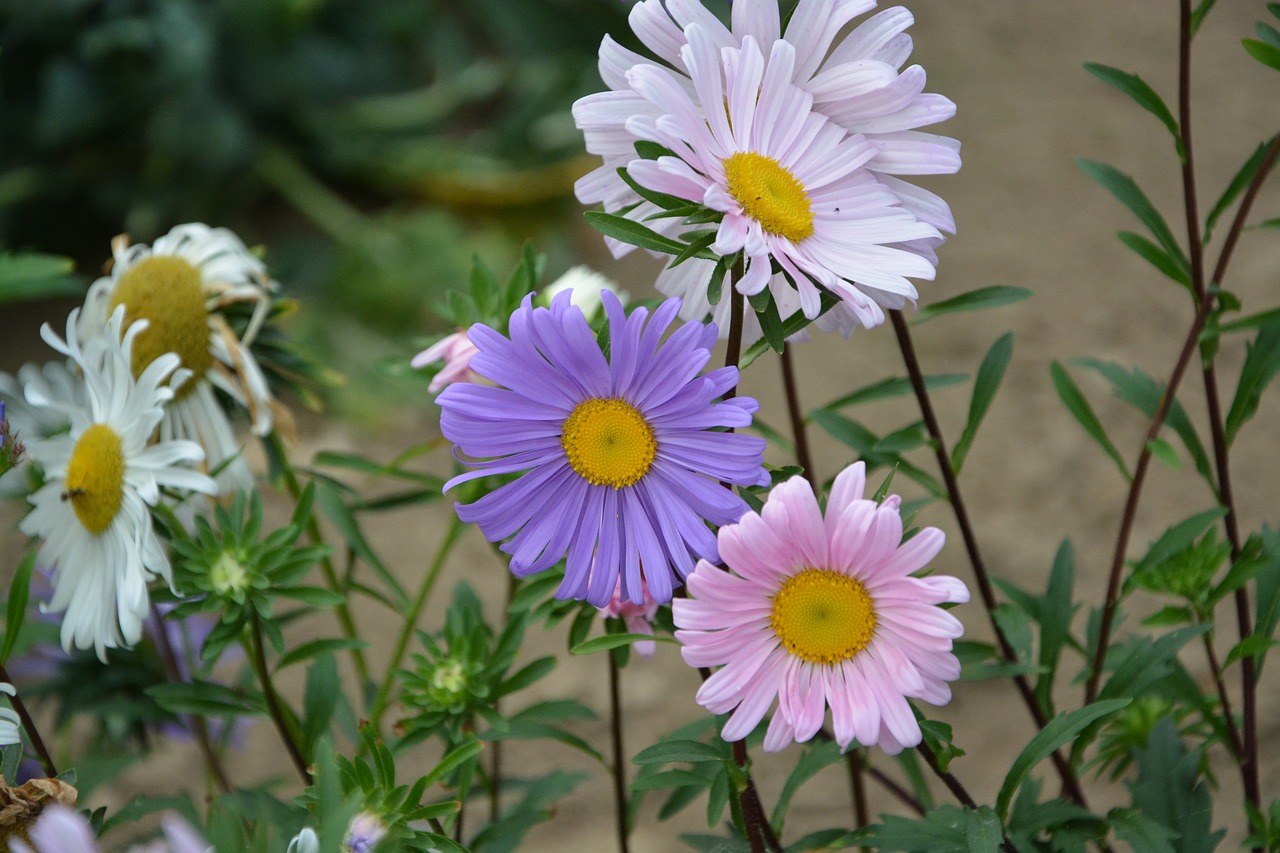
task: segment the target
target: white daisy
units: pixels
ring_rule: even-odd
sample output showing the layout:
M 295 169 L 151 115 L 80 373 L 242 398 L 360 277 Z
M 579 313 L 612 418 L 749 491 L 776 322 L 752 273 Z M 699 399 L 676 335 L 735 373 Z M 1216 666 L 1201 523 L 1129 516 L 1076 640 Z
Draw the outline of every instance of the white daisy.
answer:
M 46 342 L 73 361 L 83 375 L 86 407 L 73 412 L 69 434 L 30 441 L 27 454 L 44 468 L 46 483 L 28 499 L 34 507 L 19 525 L 22 532 L 44 540 L 37 559 L 52 570 L 53 597 L 46 610 L 65 613 L 60 634 L 64 648 L 93 648 L 104 661 L 105 649 L 137 643 L 148 608 L 147 582 L 157 576 L 171 582 L 171 567 L 152 526 L 149 508 L 160 500 L 160 487 L 214 495 L 217 485 L 205 475 L 181 466 L 202 461 L 205 452 L 193 441 L 161 439 L 149 444 L 179 383 L 191 375 L 171 352 L 152 359 L 135 379 L 133 372 L 136 342 L 147 323 L 136 322 L 121 335 L 126 309 L 118 306 L 107 321 L 103 334 L 81 342 L 77 329 L 79 309 L 68 318 L 65 342 L 46 325 L 40 330 Z
M 114 261 L 109 274 L 97 280 L 89 290 L 81 320 L 80 336 L 85 339 L 99 333 L 116 306 L 126 306 L 125 327 L 139 319 L 147 319 L 151 326 L 134 347 L 134 373 L 137 377 L 159 355 L 175 352 L 195 378 L 180 389 L 160 425 L 162 439 L 184 439 L 198 442 L 206 452 L 208 469 L 220 470 L 217 478 L 221 494 L 252 489 L 253 478 L 225 412 L 215 396 L 215 387 L 247 411 L 254 434 L 267 435 L 280 412 L 250 348 L 270 307 L 272 291 L 278 286 L 235 234 L 226 229 L 194 223 L 177 226 L 150 246 L 130 243 L 125 235 L 113 240 Z M 241 337 L 234 334 L 222 310 L 238 302 L 254 303 L 254 317 Z
M 34 438 L 45 438 L 67 430 L 73 413 L 84 406 L 83 384 L 73 371 L 73 366 L 65 360 L 55 360 L 43 364 L 29 363 L 23 365 L 15 375 L 0 371 L 0 402 L 4 403 L 11 434 L 24 441 Z M 27 473 L 21 466 L 0 476 L 0 496 L 13 496 L 25 494 L 28 490 Z
M 603 156 L 604 164 L 577 182 L 578 199 L 613 212 L 638 204 L 630 215 L 641 221 L 659 209 L 641 199 L 616 173 L 634 159 L 636 137 L 625 125 L 635 115 L 656 119 L 662 110 L 630 87 L 626 72 L 639 64 L 672 70 L 679 84 L 693 95 L 695 89 L 683 53 L 688 25 L 697 24 L 717 48 L 738 48 L 748 35 L 766 51 L 781 37 L 794 46 L 797 57 L 789 79 L 813 97 L 813 109 L 848 131 L 862 134 L 876 150 L 863 166 L 914 215 L 943 232 L 954 233 L 954 220 L 947 204 L 938 196 L 893 176 L 954 173 L 960 166 L 958 141 L 915 130 L 951 118 L 956 106 L 944 96 L 924 92 L 925 72 L 918 64 L 902 69 L 913 45 L 905 31 L 914 20 L 908 10 L 897 6 L 877 13 L 850 30 L 846 25 L 875 6 L 874 0 L 800 0 L 783 31 L 776 0 L 739 0 L 733 4 L 731 26 L 727 27 L 695 0 L 644 0 L 633 7 L 630 20 L 634 32 L 660 62 L 632 52 L 606 36 L 600 48 L 599 72 L 611 91 L 589 95 L 574 104 L 574 117 L 585 136 L 587 150 Z M 656 286 L 662 293 L 683 297 L 682 318 L 702 320 L 711 309 L 706 294 L 713 264 L 694 259 L 660 273 Z M 882 321 L 880 309 L 869 306 L 860 311 L 848 303 L 836 306 L 817 324 L 820 329 L 848 335 L 858 326 L 872 326 Z M 941 235 L 905 241 L 896 246 L 917 254 L 936 266 L 935 248 L 944 241 Z M 784 276 L 777 274 L 769 284 L 783 318 L 797 310 Z M 672 218 L 646 221 L 648 225 L 671 235 L 685 228 Z M 728 332 L 728 299 L 717 305 L 713 315 L 723 335 Z M 759 328 L 749 311 L 743 335 L 747 341 L 759 337 Z M 616 257 L 630 251 L 633 246 L 606 239 Z M 890 298 L 885 307 L 901 307 L 902 301 Z
M 21 723 L 16 711 L 9 708 L 0 708 L 0 747 L 22 743 L 22 732 Z M 16 696 L 16 691 L 12 684 L 0 681 L 0 691 L 10 696 Z
M 634 116 L 625 127 L 639 138 L 657 142 L 676 153 L 653 160 L 633 159 L 627 167 L 632 177 L 645 187 L 705 205 L 724 214 L 711 250 L 723 256 L 743 251 L 747 268 L 738 288 L 747 295 L 759 292 L 771 283 L 774 262 L 794 286 L 803 313 L 812 318 L 819 314 L 820 286 L 841 298 L 867 327 L 883 321 L 881 306 L 896 308 L 917 296 L 908 276 L 931 279 L 936 271 L 929 260 L 896 244 L 941 238 L 939 232 L 904 208 L 899 198 L 863 167 L 878 151 L 862 134 L 850 134 L 812 109 L 813 98 L 790 82 L 798 56 L 789 41 L 775 40 L 767 62 L 753 38 L 744 37 L 741 48 L 718 48 L 700 24 L 690 24 L 684 32 L 689 41 L 681 50 L 696 92 L 692 98 L 673 73 L 652 65 L 636 66 L 626 73 L 633 90 L 658 106 L 661 116 Z

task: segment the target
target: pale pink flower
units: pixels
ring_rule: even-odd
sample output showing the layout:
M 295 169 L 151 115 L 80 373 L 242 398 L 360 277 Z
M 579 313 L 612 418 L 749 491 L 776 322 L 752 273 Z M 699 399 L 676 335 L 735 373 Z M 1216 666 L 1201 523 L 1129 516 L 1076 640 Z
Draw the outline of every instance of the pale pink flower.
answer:
M 12 840 L 9 847 L 14 853 L 99 853 L 100 848 L 88 821 L 78 811 L 55 803 L 45 808 L 30 831 L 31 846 L 20 840 Z M 162 819 L 163 837 L 145 845 L 129 847 L 130 853 L 208 853 L 212 848 L 188 823 L 176 814 L 168 813 Z
M 444 365 L 433 378 L 428 388 L 431 393 L 437 393 L 454 382 L 484 383 L 484 379 L 470 368 L 470 360 L 479 351 L 468 337 L 466 329 L 461 328 L 456 332 L 451 334 L 416 355 L 411 361 L 411 367 L 420 368 L 443 360 Z
M 622 618 L 628 632 L 635 634 L 654 635 L 652 624 L 660 605 L 650 594 L 647 585 L 642 582 L 643 594 L 643 602 L 638 604 L 632 601 L 623 593 L 621 579 L 619 578 L 611 601 L 601 608 L 597 608 L 604 618 Z M 656 650 L 656 641 L 637 641 L 633 646 L 639 656 L 647 659 L 652 657 Z
M 937 528 L 924 528 L 904 543 L 898 496 L 890 496 L 879 504 L 864 498 L 865 466 L 860 462 L 844 470 L 835 480 L 824 517 L 810 484 L 798 476 L 774 488 L 760 514 L 751 512 L 719 530 L 719 552 L 729 572 L 701 560 L 687 581 L 689 597 L 672 604 L 684 661 L 694 667 L 721 667 L 699 689 L 696 700 L 714 714 L 732 713 L 721 732 L 724 740 L 739 741 L 755 729 L 777 697 L 778 703 L 763 742 L 766 751 L 778 751 L 791 742 L 806 742 L 820 730 L 829 706 L 834 736 L 841 747 L 878 745 L 891 755 L 921 742 L 921 731 L 907 699 L 916 698 L 938 706 L 950 700 L 949 682 L 961 673 L 951 642 L 963 633 L 960 622 L 937 604 L 966 602 L 970 595 L 961 580 L 946 576 L 912 577 L 940 551 L 945 535 Z

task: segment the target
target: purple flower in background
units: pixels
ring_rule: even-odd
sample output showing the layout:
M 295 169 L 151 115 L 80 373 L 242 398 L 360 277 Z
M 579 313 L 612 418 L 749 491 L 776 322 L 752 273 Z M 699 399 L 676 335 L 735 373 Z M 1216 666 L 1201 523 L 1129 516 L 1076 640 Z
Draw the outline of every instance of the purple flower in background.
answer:
M 758 402 L 746 396 L 714 402 L 737 384 L 738 370 L 730 366 L 702 374 L 717 336 L 716 326 L 688 323 L 660 341 L 681 307 L 678 299 L 665 300 L 653 313 L 638 307 L 628 318 L 616 296 L 606 290 L 601 294 L 608 321 L 610 356 L 606 358 L 583 314 L 564 291 L 546 308 L 534 308 L 529 297 L 510 319 L 510 339 L 483 325 L 472 326 L 468 334 L 479 350 L 470 367 L 497 385 L 453 384 L 439 396 L 442 431 L 476 470 L 452 478 L 444 488 L 489 475 L 523 474 L 473 503 L 456 505 L 461 520 L 477 523 L 490 542 L 511 538 L 501 549 L 512 555 L 511 571 L 521 577 L 547 569 L 567 557 L 566 574 L 556 596 L 587 600 L 599 608 L 609 602 L 620 576 L 626 598 L 641 605 L 647 587 L 654 600 L 665 603 L 699 557 L 717 561 L 716 539 L 704 521 L 719 525 L 736 521 L 747 508 L 743 500 L 720 484 L 763 485 L 770 479 L 762 466 L 763 439 L 711 430 L 717 427 L 748 427 Z

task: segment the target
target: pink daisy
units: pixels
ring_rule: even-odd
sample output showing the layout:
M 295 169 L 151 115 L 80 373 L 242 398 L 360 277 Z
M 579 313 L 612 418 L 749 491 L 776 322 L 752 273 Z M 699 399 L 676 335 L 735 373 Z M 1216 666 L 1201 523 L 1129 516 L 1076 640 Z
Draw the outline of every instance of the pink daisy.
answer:
M 834 481 L 825 517 L 808 482 L 797 476 L 775 488 L 760 514 L 750 513 L 719 530 L 719 552 L 729 572 L 701 560 L 687 580 L 689 598 L 674 602 L 674 619 L 685 662 L 694 667 L 721 667 L 698 691 L 696 700 L 714 714 L 732 713 L 722 730 L 724 740 L 738 741 L 755 729 L 777 697 L 779 701 L 763 742 L 768 752 L 811 739 L 822 726 L 829 706 L 836 741 L 845 749 L 855 740 L 864 747 L 878 744 L 890 755 L 921 742 L 921 732 L 907 698 L 940 705 L 950 701 L 949 681 L 959 677 L 960 666 L 951 649 L 963 626 L 937 604 L 967 602 L 969 594 L 962 582 L 951 576 L 912 577 L 940 551 L 945 535 L 937 528 L 924 528 L 905 543 L 897 495 L 878 503 L 864 498 L 865 466 L 860 462 L 844 470 Z
M 432 379 L 428 389 L 432 393 L 438 393 L 454 382 L 485 383 L 484 379 L 470 368 L 470 361 L 479 351 L 469 338 L 466 329 L 460 328 L 455 332 L 448 335 L 413 357 L 410 364 L 414 368 L 421 368 L 442 361 L 443 365 Z

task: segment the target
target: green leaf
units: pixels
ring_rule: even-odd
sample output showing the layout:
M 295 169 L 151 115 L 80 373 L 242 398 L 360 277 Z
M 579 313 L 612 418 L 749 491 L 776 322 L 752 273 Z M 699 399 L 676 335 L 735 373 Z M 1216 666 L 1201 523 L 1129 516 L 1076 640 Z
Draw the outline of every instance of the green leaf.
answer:
M 15 572 L 9 588 L 3 643 L 0 647 L 0 665 L 6 664 L 23 627 L 29 598 L 30 582 L 36 562 L 36 550 L 32 549 L 28 551 L 19 564 Z
M 1106 189 L 1145 224 L 1158 243 L 1180 267 L 1189 271 L 1189 263 L 1177 240 L 1161 215 L 1133 179 L 1109 165 L 1082 158 L 1076 161 L 1083 172 Z
M 1208 330 L 1201 335 L 1202 342 L 1209 338 L 1230 332 L 1280 325 L 1280 308 L 1274 308 L 1244 317 L 1231 322 L 1219 325 L 1212 333 Z
M 1182 267 L 1163 249 L 1144 236 L 1128 231 L 1121 231 L 1116 235 L 1122 243 L 1152 265 L 1164 275 L 1194 294 L 1193 285 L 1188 270 Z
M 272 589 L 276 594 L 296 600 L 315 607 L 326 608 L 339 606 L 346 600 L 344 596 L 325 588 L 306 586 L 277 586 Z
M 1186 152 L 1181 139 L 1177 121 L 1171 111 L 1157 92 L 1138 76 L 1109 66 L 1096 63 L 1086 63 L 1083 68 L 1096 77 L 1127 95 L 1162 122 L 1172 135 L 1179 158 L 1182 162 L 1186 162 Z
M 597 211 L 587 211 L 584 215 L 588 223 L 604 235 L 644 249 L 675 255 L 679 255 L 685 247 L 683 243 L 664 236 L 640 223 L 623 216 Z
M 1039 703 L 1046 713 L 1052 715 L 1054 711 L 1052 692 L 1061 651 L 1070 638 L 1070 624 L 1077 607 L 1073 599 L 1074 577 L 1074 552 L 1070 541 L 1064 540 L 1056 552 L 1043 599 L 1037 618 L 1040 624 L 1039 662 L 1042 672 L 1037 680 L 1034 691 Z
M 997 797 L 996 811 L 1002 821 L 1007 817 L 1009 805 L 1018 788 L 1027 777 L 1031 770 L 1060 747 L 1070 741 L 1093 722 L 1114 714 L 1131 703 L 1129 699 L 1098 700 L 1092 704 L 1057 716 L 1035 735 L 1014 761 Z
M 634 191 L 641 197 L 666 210 L 688 206 L 689 200 L 652 190 L 640 184 L 632 178 L 625 167 L 620 167 L 616 171 L 620 178 Z
M 983 805 L 974 810 L 967 808 L 965 812 L 965 832 L 967 853 L 999 853 L 1004 839 L 1003 830 L 1000 819 L 989 806 Z
M 629 645 L 636 642 L 649 641 L 672 643 L 676 642 L 673 637 L 657 636 L 635 633 L 619 633 L 617 634 L 608 634 L 577 644 L 570 648 L 570 653 L 576 655 L 584 655 Z
M 1178 835 L 1169 827 L 1134 809 L 1114 808 L 1107 815 L 1107 822 L 1115 832 L 1118 839 L 1128 843 L 1133 850 L 1145 853 L 1175 853 L 1175 847 L 1169 842 Z
M 912 319 L 913 324 L 918 325 L 945 314 L 998 307 L 1018 302 L 1030 297 L 1033 292 L 1026 288 L 1002 285 L 995 285 L 971 291 L 922 307 Z
M 697 763 L 712 761 L 723 761 L 724 757 L 719 749 L 703 742 L 690 740 L 671 740 L 657 743 L 643 750 L 632 758 L 632 763 L 638 765 L 661 764 L 679 762 Z
M 1254 634 L 1237 643 L 1229 652 L 1223 664 L 1224 669 L 1237 661 L 1250 657 L 1262 657 L 1274 646 L 1280 645 L 1280 642 L 1269 637 Z
M 304 643 L 281 657 L 274 667 L 275 672 L 294 664 L 322 655 L 342 651 L 367 648 L 368 643 L 363 640 L 352 638 L 323 638 Z
M 1158 722 L 1149 733 L 1145 746 L 1134 751 L 1138 771 L 1136 780 L 1129 783 L 1134 807 L 1143 815 L 1172 834 L 1172 849 L 1178 853 L 1211 853 L 1225 834 L 1224 830 L 1211 832 L 1212 798 L 1206 784 L 1200 780 L 1202 757 L 1198 752 L 1186 753 L 1173 720 L 1167 717 Z
M 883 823 L 871 827 L 866 840 L 879 850 L 913 853 L 968 853 L 967 817 L 963 809 L 947 804 L 930 810 L 923 818 L 908 818 L 892 815 L 882 815 Z
M 1276 70 L 1280 70 L 1280 48 L 1260 40 L 1244 39 L 1242 43 L 1246 51 L 1257 60 L 1265 65 Z
M 1072 361 L 1097 372 L 1109 381 L 1116 397 L 1138 409 L 1148 418 L 1153 417 L 1159 406 L 1166 386 L 1136 367 L 1126 370 L 1118 364 L 1097 359 L 1083 358 Z M 1165 423 L 1179 436 L 1192 459 L 1199 474 L 1211 485 L 1217 486 L 1208 457 L 1193 425 L 1185 410 L 1175 398 L 1168 408 Z
M 739 369 L 744 370 L 760 356 L 772 347 L 767 339 L 762 338 L 754 343 L 744 351 L 739 361 Z M 790 337 L 810 324 L 812 320 L 806 317 L 802 311 L 796 311 L 784 320 L 782 326 L 783 337 Z M 838 298 L 825 291 L 821 296 L 821 306 L 818 316 L 825 314 L 838 302 Z
M 59 296 L 76 296 L 83 293 L 83 287 L 80 281 L 71 274 L 74 266 L 71 260 L 50 255 L 27 253 L 18 254 L 0 253 L 0 303 L 31 300 Z
M 1089 435 L 1098 443 L 1116 464 L 1126 480 L 1132 479 L 1126 464 L 1118 451 L 1107 435 L 1100 421 L 1070 375 L 1060 362 L 1055 360 L 1051 364 L 1051 373 L 1057 393 L 1064 404 Z
M 608 762 L 602 754 L 579 736 L 545 723 L 525 721 L 509 721 L 507 727 L 501 730 L 494 728 L 485 732 L 480 736 L 487 741 L 526 740 L 554 740 L 569 746 L 591 757 L 603 766 L 608 767 Z
M 847 760 L 835 741 L 819 741 L 815 740 L 801 755 L 792 771 L 788 776 L 778 797 L 772 814 L 771 823 L 776 832 L 781 832 L 789 805 L 801 786 L 823 769 L 833 764 Z
M 1255 415 L 1263 393 L 1270 383 L 1280 371 L 1280 322 L 1260 330 L 1256 338 L 1247 348 L 1247 354 L 1241 370 L 1238 386 L 1225 422 L 1224 435 L 1227 446 L 1231 445 L 1242 426 Z
M 629 783 L 628 788 L 633 791 L 648 790 L 659 790 L 686 786 L 707 787 L 711 785 L 712 778 L 687 770 L 673 769 L 638 777 Z
M 1194 10 L 1191 17 L 1191 32 L 1194 37 L 1205 17 L 1218 0 L 1201 0 L 1200 4 Z
M 1151 454 L 1168 466 L 1171 470 L 1176 471 L 1180 470 L 1181 463 L 1176 451 L 1166 440 L 1160 438 L 1156 438 L 1151 440 L 1147 443 L 1147 447 Z
M 316 498 L 321 510 L 334 526 L 355 554 L 371 567 L 383 582 L 395 602 L 401 610 L 409 610 L 409 600 L 407 594 L 400 583 L 396 580 L 366 540 L 356 520 L 336 489 L 326 483 L 318 486 L 316 490 Z
M 301 727 L 301 745 L 304 756 L 313 757 L 316 743 L 328 732 L 331 719 L 342 695 L 336 661 L 333 654 L 323 654 L 309 668 L 306 676 Z
M 265 713 L 265 708 L 260 695 L 251 696 L 244 692 L 210 682 L 166 683 L 146 688 L 144 692 L 151 697 L 163 708 L 174 713 L 188 713 L 204 716 L 229 717 Z
M 819 408 L 827 410 L 835 410 L 858 404 L 906 395 L 914 392 L 909 377 L 895 377 L 882 380 L 860 388 L 850 393 L 835 399 Z M 968 374 L 938 374 L 924 377 L 924 384 L 927 391 L 934 391 L 964 383 L 968 378 Z
M 475 757 L 484 749 L 483 743 L 477 740 L 470 740 L 447 753 L 435 767 L 425 775 L 424 780 L 427 787 L 442 779 L 456 768 Z
M 1249 159 L 1242 165 L 1206 218 L 1203 241 L 1206 245 L 1210 240 L 1213 229 L 1219 218 L 1252 181 L 1256 175 L 1265 157 L 1267 145 L 1264 143 L 1259 145 Z
M 497 699 L 518 691 L 527 687 L 549 674 L 557 666 L 555 657 L 546 656 L 535 660 L 507 678 L 497 687 L 493 694 L 493 698 Z
M 979 427 L 993 400 L 1005 373 L 1013 352 L 1014 337 L 1012 332 L 1007 332 L 994 343 L 984 358 L 976 376 L 966 425 L 951 454 L 951 464 L 954 472 L 958 475 Z

